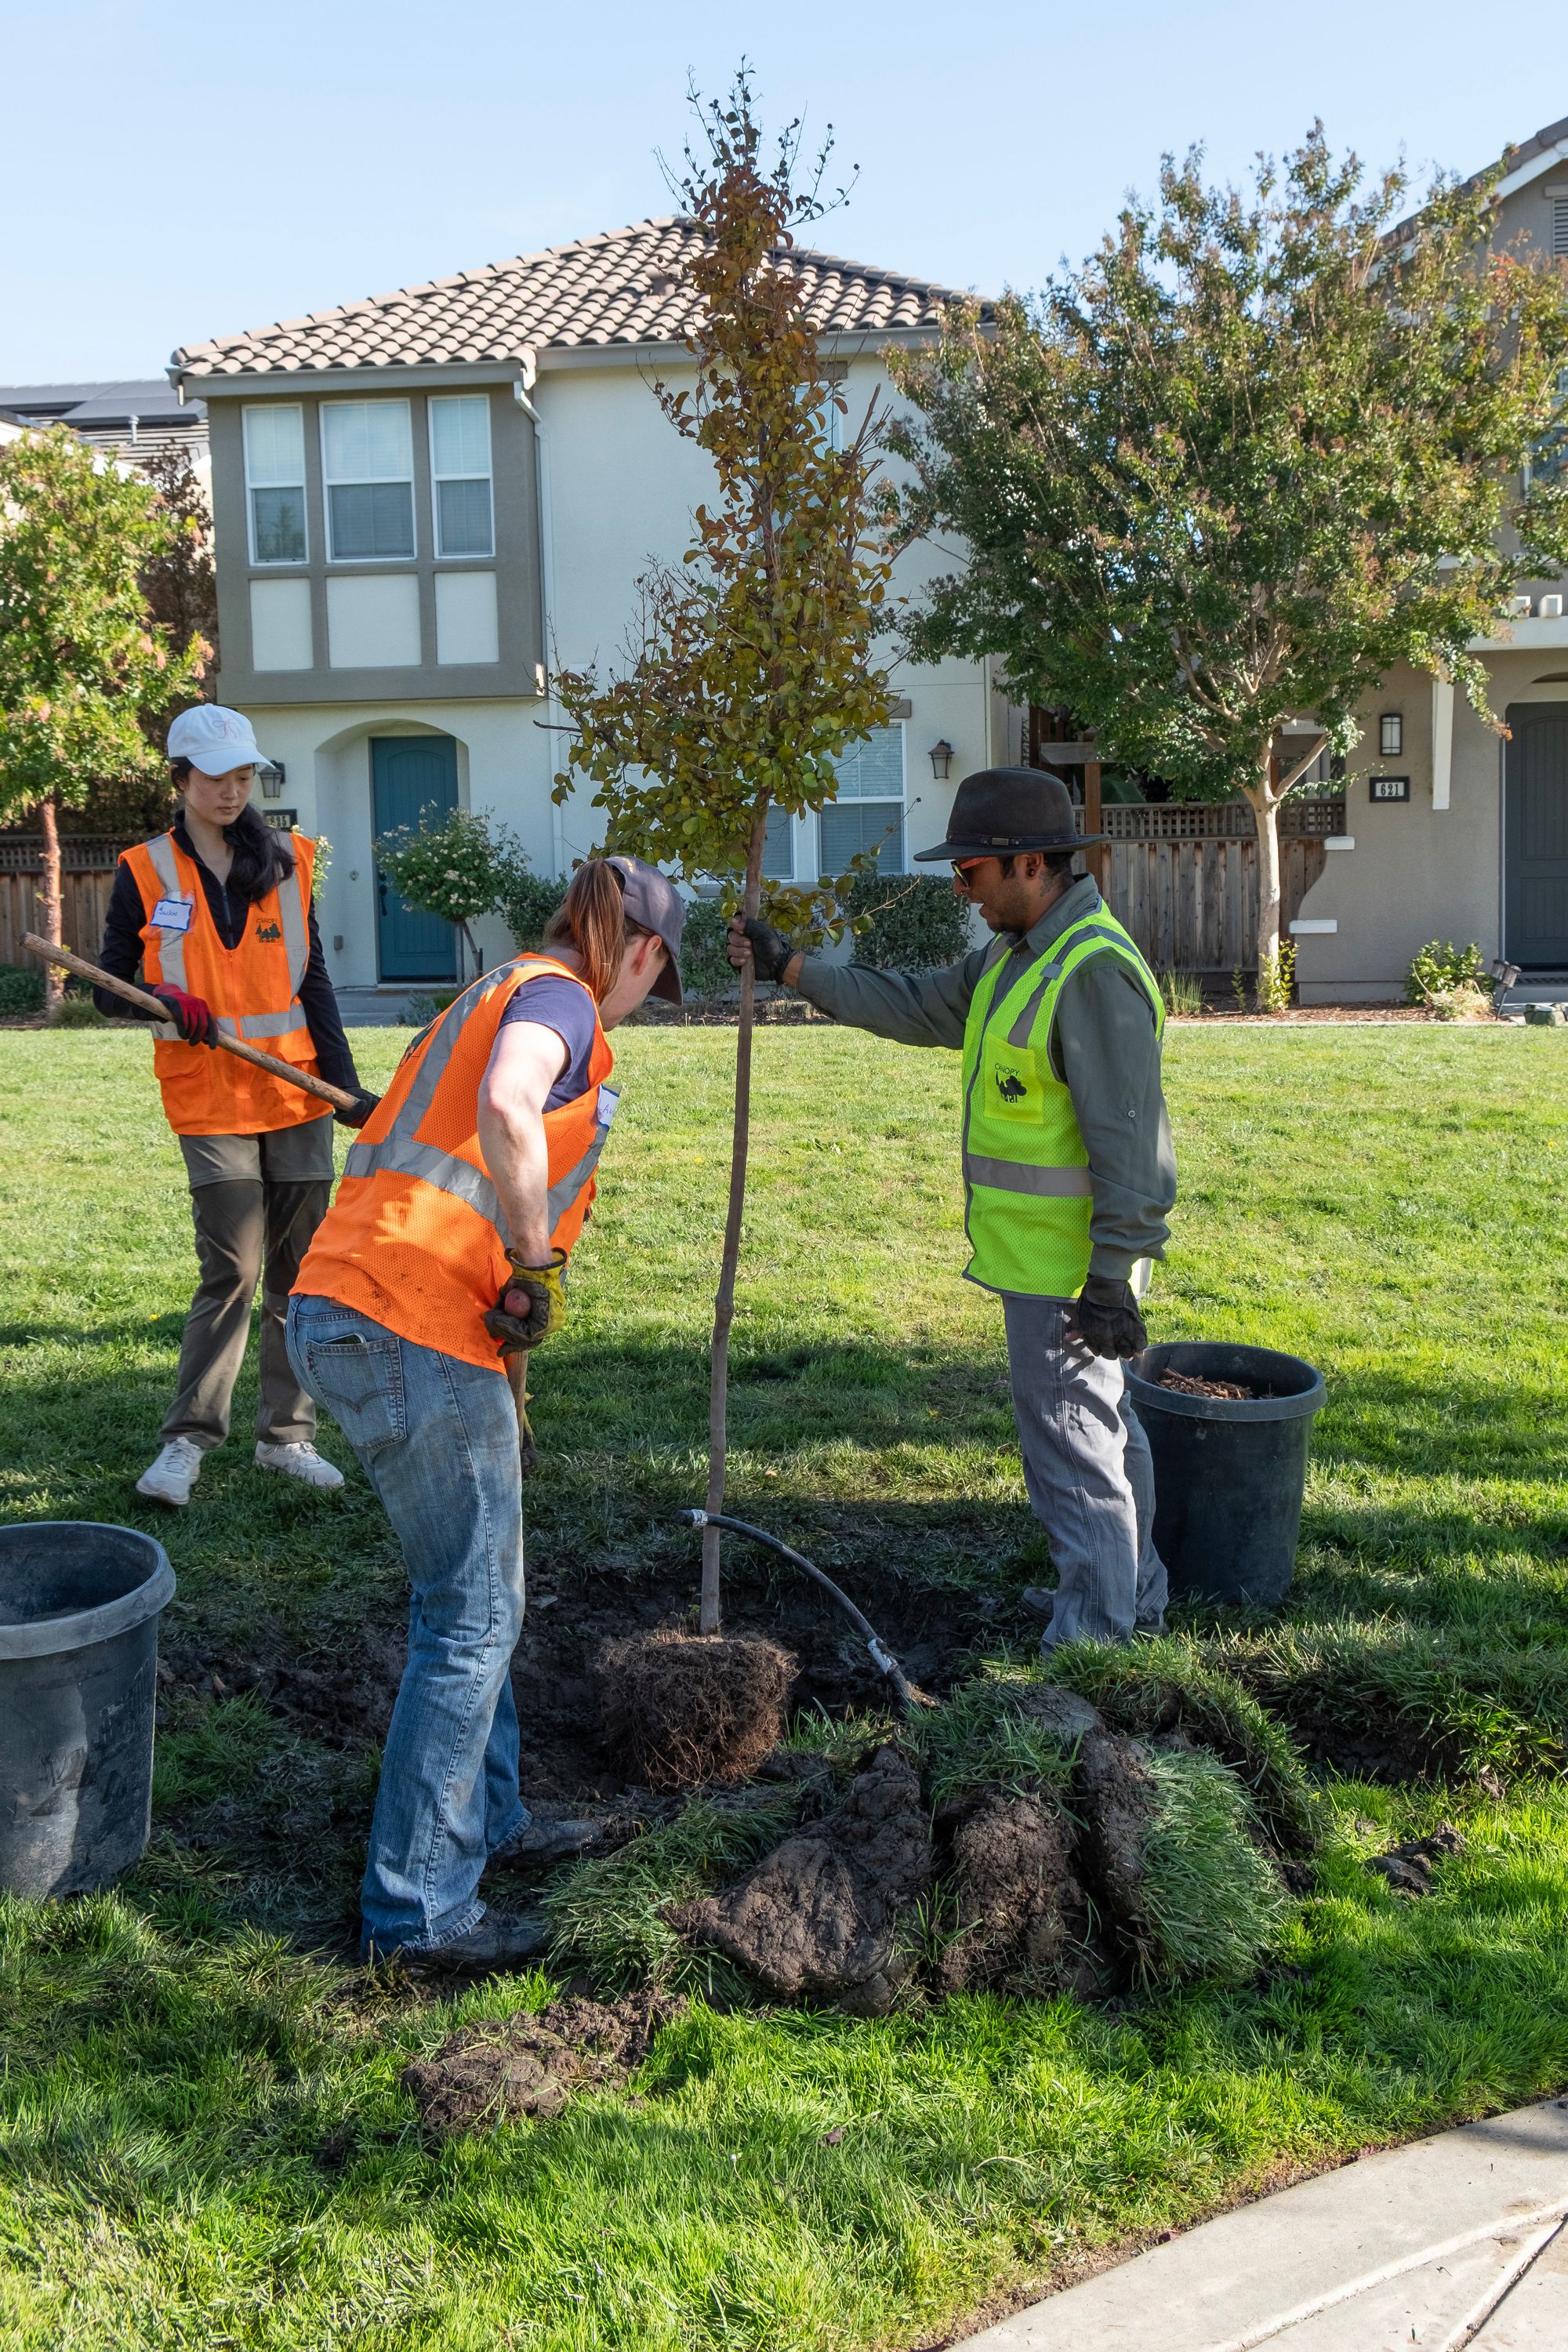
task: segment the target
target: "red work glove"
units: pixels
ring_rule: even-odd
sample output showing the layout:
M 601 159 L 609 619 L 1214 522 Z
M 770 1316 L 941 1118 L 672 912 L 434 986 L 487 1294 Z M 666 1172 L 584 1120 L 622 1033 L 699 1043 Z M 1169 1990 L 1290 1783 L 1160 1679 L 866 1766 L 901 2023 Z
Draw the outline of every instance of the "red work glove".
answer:
M 165 1005 L 183 1039 L 186 1042 L 212 1047 L 216 1045 L 217 1034 L 216 1018 L 205 1000 L 169 984 L 156 984 L 149 992 Z

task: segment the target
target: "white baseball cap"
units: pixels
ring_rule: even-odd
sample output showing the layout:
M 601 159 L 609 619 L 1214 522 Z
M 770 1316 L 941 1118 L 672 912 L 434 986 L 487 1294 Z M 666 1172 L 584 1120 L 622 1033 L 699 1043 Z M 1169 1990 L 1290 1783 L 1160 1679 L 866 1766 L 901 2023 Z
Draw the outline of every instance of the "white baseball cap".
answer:
M 165 743 L 168 758 L 187 760 L 205 776 L 218 776 L 243 766 L 264 763 L 249 720 L 243 714 L 224 706 L 202 703 L 179 714 L 171 724 Z

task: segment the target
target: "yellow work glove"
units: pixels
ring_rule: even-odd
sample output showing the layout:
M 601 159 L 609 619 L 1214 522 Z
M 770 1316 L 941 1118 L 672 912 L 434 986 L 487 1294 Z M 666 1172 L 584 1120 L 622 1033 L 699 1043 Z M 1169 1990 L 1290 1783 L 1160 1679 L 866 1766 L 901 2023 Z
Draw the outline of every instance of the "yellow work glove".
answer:
M 515 1250 L 507 1254 L 514 1272 L 508 1276 L 497 1305 L 483 1317 L 487 1331 L 499 1341 L 501 1354 L 531 1348 L 563 1328 L 566 1315 L 564 1283 L 565 1254 L 555 1249 L 547 1266 L 530 1266 Z

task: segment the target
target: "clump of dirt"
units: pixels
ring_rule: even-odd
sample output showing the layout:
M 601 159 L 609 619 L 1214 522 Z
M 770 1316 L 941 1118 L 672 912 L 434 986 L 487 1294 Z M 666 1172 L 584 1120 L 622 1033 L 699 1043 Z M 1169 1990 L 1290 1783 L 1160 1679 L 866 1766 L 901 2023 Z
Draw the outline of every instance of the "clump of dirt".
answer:
M 840 1810 L 786 1839 L 732 1889 L 667 1913 L 670 1923 L 687 1940 L 714 1948 L 780 1996 L 831 1998 L 856 2015 L 879 2015 L 889 2008 L 912 1960 L 899 1946 L 900 1921 L 930 1889 L 932 1865 L 930 1825 L 918 1776 L 896 1748 L 885 1747 L 851 1783 Z
M 1004 1794 L 988 1790 L 960 1822 L 952 1835 L 952 1869 L 959 1929 L 943 1950 L 935 1973 L 941 1990 L 954 1991 L 974 1984 L 996 1984 L 1021 1973 L 1037 1979 L 1058 1969 L 1085 1927 L 1084 1892 L 1072 1868 L 1073 1830 L 1058 1804 L 1047 1793 Z
M 1163 1389 L 1196 1397 L 1230 1401 L 1252 1401 L 1273 1396 L 1274 1391 L 1254 1385 L 1211 1379 L 1168 1370 L 1162 1374 L 1157 1385 Z
M 671 1790 L 716 1783 L 732 1785 L 747 1779 L 781 1739 L 784 1705 L 798 1672 L 795 1656 L 763 1635 L 700 1636 L 668 1628 L 608 1643 L 599 1659 L 598 1678 L 605 1743 L 612 1752 L 624 1753 L 650 1789 Z
M 1078 1751 L 1073 1793 L 1082 1822 L 1078 1853 L 1091 1895 L 1136 1948 L 1144 1949 L 1152 1939 L 1144 1892 L 1144 1848 L 1156 1799 L 1155 1787 L 1140 1742 L 1109 1729 L 1086 1731 Z
M 1429 1836 L 1405 1842 L 1367 1861 L 1366 1869 L 1384 1877 L 1394 1892 L 1417 1896 L 1433 1892 L 1432 1872 L 1435 1862 L 1464 1851 L 1467 1841 L 1453 1824 L 1444 1822 Z
M 644 1991 L 606 2005 L 578 1997 L 556 2000 L 536 2013 L 522 2012 L 467 2027 L 451 2035 L 429 2058 L 409 2064 L 401 2077 L 430 2130 L 447 2136 L 521 2116 L 553 2117 L 574 2090 L 586 2086 L 622 2084 L 646 2053 L 657 2031 L 684 2010 L 686 2003 Z

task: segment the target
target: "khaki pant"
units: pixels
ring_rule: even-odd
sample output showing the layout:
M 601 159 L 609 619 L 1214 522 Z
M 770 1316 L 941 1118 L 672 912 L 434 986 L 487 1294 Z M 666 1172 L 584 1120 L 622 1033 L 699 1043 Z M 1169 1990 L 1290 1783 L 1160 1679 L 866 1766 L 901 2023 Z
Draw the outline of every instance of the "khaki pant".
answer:
M 256 1136 L 181 1136 L 187 1168 L 201 1281 L 188 1314 L 181 1349 L 176 1392 L 161 1430 L 163 1440 L 184 1436 L 205 1450 L 222 1444 L 228 1433 L 232 1394 L 245 1355 L 258 1282 L 262 1283 L 257 1436 L 269 1444 L 314 1439 L 315 1406 L 293 1376 L 283 1341 L 287 1303 L 304 1255 L 330 1202 L 332 1167 L 332 1124 L 325 1118 Z

